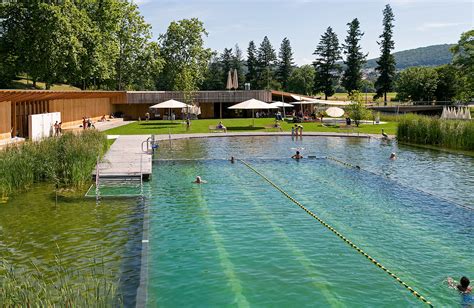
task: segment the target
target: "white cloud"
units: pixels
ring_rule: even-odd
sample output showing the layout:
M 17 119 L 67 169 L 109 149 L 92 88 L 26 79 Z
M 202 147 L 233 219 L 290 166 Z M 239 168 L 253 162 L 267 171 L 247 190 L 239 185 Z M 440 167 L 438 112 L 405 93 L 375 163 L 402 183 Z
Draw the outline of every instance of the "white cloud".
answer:
M 452 27 L 467 25 L 466 23 L 452 22 L 434 22 L 430 23 L 424 23 L 416 28 L 419 31 L 425 31 L 434 29 L 438 29 Z

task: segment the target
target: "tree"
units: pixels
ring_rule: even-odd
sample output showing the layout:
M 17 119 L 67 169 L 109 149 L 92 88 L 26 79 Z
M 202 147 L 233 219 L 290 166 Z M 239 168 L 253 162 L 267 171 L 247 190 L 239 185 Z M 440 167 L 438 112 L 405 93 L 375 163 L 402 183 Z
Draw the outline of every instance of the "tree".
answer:
M 369 118 L 371 113 L 370 112 L 365 106 L 363 102 L 363 97 L 359 91 L 355 90 L 350 93 L 349 99 L 351 100 L 352 104 L 349 105 L 347 110 L 350 118 L 353 119 L 357 127 L 360 125 L 361 120 Z
M 321 39 L 316 49 L 313 54 L 317 56 L 315 61 L 313 63 L 316 72 L 314 86 L 316 92 L 323 92 L 325 95 L 325 99 L 334 94 L 334 86 L 338 79 L 338 74 L 340 71 L 340 65 L 336 63 L 341 57 L 338 39 L 336 34 L 333 31 L 331 27 L 328 27 L 325 33 L 321 37 Z
M 435 68 L 438 78 L 436 90 L 434 95 L 437 101 L 451 101 L 455 97 L 459 90 L 459 82 L 458 71 L 453 65 L 447 64 L 448 65 L 443 65 Z
M 466 101 L 471 101 L 474 97 L 474 30 L 470 30 L 461 34 L 461 36 L 458 42 L 452 49 L 453 55 L 453 65 L 459 69 L 460 75 L 460 81 L 462 85 L 459 89 L 457 96 L 458 99 Z
M 212 54 L 211 50 L 204 48 L 204 42 L 203 38 L 207 33 L 201 21 L 196 18 L 184 19 L 177 22 L 172 22 L 169 26 L 166 33 L 160 36 L 161 51 L 165 64 L 158 84 L 162 89 L 180 91 L 186 91 L 187 101 L 192 100 L 193 92 L 199 90 L 199 85 L 201 85 Z
M 394 48 L 393 33 L 393 27 L 394 15 L 390 5 L 387 4 L 383 12 L 383 33 L 379 36 L 382 40 L 378 43 L 381 50 L 381 55 L 377 62 L 376 70 L 380 75 L 375 83 L 376 91 L 376 98 L 383 96 L 385 106 L 387 103 L 387 92 L 391 91 L 393 86 L 393 81 L 395 74 L 395 59 L 391 52 Z
M 293 59 L 293 55 L 291 46 L 290 42 L 288 38 L 284 38 L 281 44 L 279 54 L 279 58 L 277 74 L 277 79 L 281 84 L 284 90 L 287 91 L 288 89 L 288 85 L 289 79 L 293 69 L 294 64 Z
M 220 58 L 220 61 L 222 69 L 222 81 L 226 87 L 228 76 L 229 71 L 232 71 L 233 65 L 233 52 L 232 48 L 225 48 Z
M 257 70 L 258 74 L 258 78 L 257 82 L 260 89 L 270 89 L 271 87 L 274 75 L 274 69 L 276 58 L 276 54 L 267 36 L 265 36 L 259 48 L 257 58 L 258 68 Z
M 201 88 L 204 90 L 224 90 L 226 85 L 222 77 L 223 75 L 223 71 L 218 57 L 217 52 L 213 52 L 207 71 L 206 71 L 204 80 Z
M 346 66 L 342 79 L 342 84 L 349 93 L 355 90 L 360 90 L 362 85 L 362 68 L 366 61 L 367 54 L 363 53 L 359 44 L 360 40 L 364 33 L 360 31 L 360 24 L 357 18 L 356 18 L 346 25 L 350 26 L 349 27 L 348 34 L 345 40 L 345 44 L 343 44 L 344 52 L 346 56 L 346 60 L 344 62 Z
M 253 41 L 250 41 L 247 50 L 247 68 L 246 81 L 251 84 L 251 88 L 257 87 L 258 74 L 257 69 L 258 69 L 257 56 L 257 52 L 255 44 Z
M 398 96 L 401 100 L 424 101 L 430 101 L 434 99 L 438 81 L 438 76 L 436 70 L 430 67 L 412 67 L 402 71 L 399 75 L 398 79 L 396 83 Z
M 306 95 L 313 95 L 313 88 L 315 76 L 315 68 L 311 65 L 304 65 L 294 69 L 291 74 L 288 81 L 288 91 L 295 93 Z

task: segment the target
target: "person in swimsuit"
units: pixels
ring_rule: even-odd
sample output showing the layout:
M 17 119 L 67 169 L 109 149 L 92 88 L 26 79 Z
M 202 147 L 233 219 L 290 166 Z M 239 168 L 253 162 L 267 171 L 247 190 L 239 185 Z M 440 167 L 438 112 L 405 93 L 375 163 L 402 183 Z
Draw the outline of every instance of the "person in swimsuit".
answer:
M 298 160 L 303 158 L 303 157 L 298 150 L 297 152 L 296 150 L 296 154 L 291 157 L 292 158 Z

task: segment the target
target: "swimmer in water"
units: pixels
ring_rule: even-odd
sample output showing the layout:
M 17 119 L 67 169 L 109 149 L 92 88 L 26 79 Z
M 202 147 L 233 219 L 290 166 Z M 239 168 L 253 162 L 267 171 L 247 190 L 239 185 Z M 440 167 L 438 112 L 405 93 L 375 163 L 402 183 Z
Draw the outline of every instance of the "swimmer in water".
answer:
M 235 163 L 235 159 L 232 155 L 230 161 L 231 163 Z
M 396 160 L 396 153 L 393 152 L 393 154 L 392 152 L 389 158 L 391 160 Z
M 458 284 L 457 285 L 453 279 L 454 278 L 448 277 L 447 281 L 449 286 L 456 289 L 460 292 L 464 294 L 467 294 L 472 292 L 472 288 L 470 285 L 469 287 L 470 281 L 467 277 L 463 276 L 460 280 L 460 283 Z
M 200 176 L 196 176 L 196 180 L 193 182 L 197 184 L 202 184 L 207 183 L 206 181 L 202 180 Z
M 298 160 L 303 158 L 303 156 L 299 154 L 301 153 L 298 151 L 295 152 L 297 153 L 290 158 L 292 158 Z

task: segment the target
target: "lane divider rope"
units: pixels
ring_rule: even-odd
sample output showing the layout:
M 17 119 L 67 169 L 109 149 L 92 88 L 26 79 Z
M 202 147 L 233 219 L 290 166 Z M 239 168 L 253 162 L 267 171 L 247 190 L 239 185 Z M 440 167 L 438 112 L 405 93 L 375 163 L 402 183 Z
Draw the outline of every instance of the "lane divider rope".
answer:
M 366 172 L 370 173 L 377 176 L 380 176 L 399 185 L 407 188 L 416 190 L 422 193 L 444 201 L 452 204 L 469 210 L 474 211 L 474 208 L 470 206 L 464 205 L 440 196 L 435 195 L 431 193 L 415 187 L 411 187 L 409 186 L 394 180 L 388 177 L 369 170 L 363 169 L 360 166 L 351 164 L 333 157 L 327 156 L 326 155 L 325 159 L 334 161 L 349 168 L 353 168 L 358 170 L 362 170 Z
M 434 305 L 418 292 L 408 285 L 395 274 L 391 271 L 385 267 L 359 247 L 335 229 L 330 225 L 299 202 L 291 196 L 285 191 L 260 172 L 243 160 L 238 160 L 243 164 L 251 170 L 261 177 L 267 182 L 279 191 L 290 200 L 297 205 L 307 213 L 317 220 L 321 224 L 332 232 L 350 246 L 365 257 L 375 265 L 381 269 L 412 293 L 414 296 L 431 307 Z

